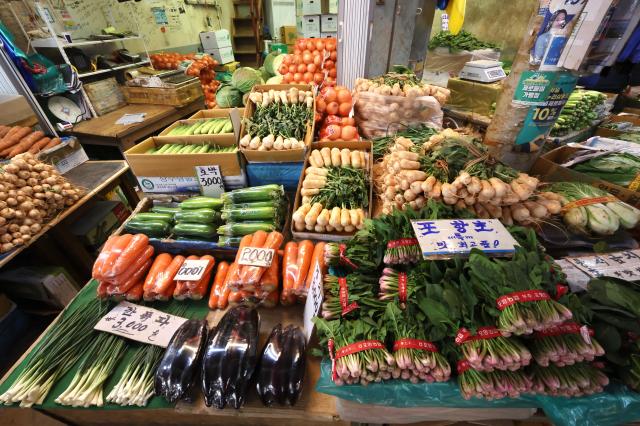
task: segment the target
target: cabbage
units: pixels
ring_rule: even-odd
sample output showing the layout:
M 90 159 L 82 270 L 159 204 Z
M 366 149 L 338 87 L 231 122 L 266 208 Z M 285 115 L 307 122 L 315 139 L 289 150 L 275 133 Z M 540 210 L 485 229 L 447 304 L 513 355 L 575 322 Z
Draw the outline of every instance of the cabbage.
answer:
M 267 72 L 264 66 L 258 69 L 259 72 L 262 80 L 264 81 L 273 76 Z
M 272 76 L 276 74 L 277 68 L 274 64 L 275 59 L 279 56 L 281 56 L 278 51 L 273 51 L 266 56 L 263 64 L 266 71 Z
M 233 73 L 231 81 L 232 86 L 239 90 L 239 91 L 243 93 L 250 92 L 254 85 L 261 83 L 262 77 L 259 71 L 249 67 L 240 67 Z
M 266 82 L 266 84 L 282 84 L 283 80 L 283 76 L 282 75 L 278 75 L 268 79 Z
M 238 107 L 242 106 L 242 93 L 237 89 L 229 85 L 225 85 L 220 87 L 216 94 L 216 102 L 219 107 L 224 108 Z

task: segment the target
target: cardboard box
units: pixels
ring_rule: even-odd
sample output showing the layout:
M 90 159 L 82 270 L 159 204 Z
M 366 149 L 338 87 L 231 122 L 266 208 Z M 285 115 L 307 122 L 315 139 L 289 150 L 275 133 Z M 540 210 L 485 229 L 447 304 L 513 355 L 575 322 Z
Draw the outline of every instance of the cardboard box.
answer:
M 20 95 L 0 95 L 0 124 L 5 125 L 13 125 L 35 115 L 32 110 L 31 107 L 24 97 Z
M 545 181 L 555 182 L 566 181 L 584 182 L 606 191 L 637 208 L 640 208 L 640 192 L 632 191 L 628 189 L 561 166 L 569 157 L 580 149 L 567 146 L 563 146 L 555 149 L 539 157 L 534 164 L 529 173 L 529 174 L 543 177 Z
M 226 72 L 228 72 L 233 73 L 236 69 L 240 67 L 240 62 L 236 61 L 225 64 L 219 64 L 214 67 L 215 71 Z
M 254 162 L 274 163 L 285 162 L 297 162 L 304 161 L 308 148 L 312 143 L 314 132 L 314 119 L 308 124 L 304 141 L 306 148 L 283 150 L 262 151 L 241 149 L 242 154 L 249 163 Z M 271 90 L 287 90 L 294 87 L 306 91 L 313 91 L 312 86 L 304 84 L 276 84 L 272 85 L 257 85 L 253 87 L 252 91 L 263 92 Z M 248 102 L 244 110 L 244 118 L 248 119 L 252 117 L 255 109 L 253 102 Z M 246 130 L 243 122 L 238 141 L 245 135 Z M 314 112 L 315 110 L 315 95 L 314 97 Z
M 280 29 L 280 42 L 289 45 L 295 43 L 297 39 L 297 26 L 281 26 Z
M 338 14 L 338 0 L 328 0 L 327 3 L 327 9 L 325 13 L 323 10 L 323 13 L 336 14 Z M 323 2 L 323 7 L 324 5 L 324 0 Z
M 98 201 L 87 210 L 83 214 L 80 218 L 72 223 L 69 228 L 72 234 L 79 238 L 84 244 L 93 250 L 97 250 L 104 243 L 111 233 L 123 223 L 131 212 L 125 208 L 124 204 L 118 201 Z
M 30 266 L 13 269 L 5 269 L 0 272 L 0 290 L 13 298 L 38 301 L 57 308 L 64 308 L 74 298 L 78 291 L 79 287 L 73 278 L 68 274 L 64 268 L 57 266 Z
M 328 14 L 324 15 L 321 15 L 320 32 L 337 32 L 338 26 L 338 16 L 333 14 Z
M 321 14 L 323 13 L 322 6 L 322 0 L 301 0 L 299 9 L 303 15 L 308 15 Z
M 87 155 L 82 146 L 76 137 L 71 136 L 69 137 L 62 137 L 62 143 L 56 146 L 40 152 L 38 155 L 38 160 L 48 163 L 53 164 L 60 173 L 63 174 L 89 160 Z
M 233 109 L 237 110 L 238 116 L 241 118 L 244 114 L 244 108 L 216 108 L 214 109 L 209 109 L 201 110 L 193 114 L 189 119 L 215 118 L 226 117 L 231 117 L 231 112 Z
M 324 32 L 320 33 L 320 38 L 333 38 L 337 39 L 337 32 Z
M 220 29 L 222 30 L 207 32 L 202 32 L 199 34 L 203 50 L 205 51 L 224 48 L 232 46 L 229 31 L 225 29 Z
M 597 128 L 595 132 L 595 136 L 600 136 L 614 138 L 626 132 L 620 130 L 603 127 L 603 125 L 608 123 L 625 122 L 629 122 L 633 123 L 633 126 L 640 126 L 640 116 L 633 114 L 627 113 L 625 114 L 612 116 L 599 126 Z
M 372 144 L 368 141 L 346 141 L 344 142 L 332 141 L 330 142 L 317 142 L 312 145 L 311 150 L 321 149 L 325 147 L 342 149 L 347 148 L 351 150 L 364 150 L 368 155 L 368 163 L 366 169 L 369 180 L 369 204 L 367 214 L 368 219 L 372 217 L 373 201 L 373 195 L 372 168 L 373 164 L 372 149 Z M 309 239 L 327 241 L 342 241 L 350 238 L 357 230 L 351 233 L 339 233 L 323 234 L 307 231 L 296 231 L 292 219 L 291 222 L 291 232 L 294 238 L 301 239 Z M 291 215 L 301 206 L 302 197 L 300 193 L 304 177 L 304 171 L 309 165 L 309 161 L 307 156 L 301 173 Z
M 236 61 L 234 56 L 232 47 L 225 47 L 222 48 L 207 50 L 204 52 L 211 55 L 217 62 L 221 64 L 225 64 Z
M 297 29 L 299 34 L 304 38 L 316 38 L 320 37 L 320 15 L 313 15 L 307 16 L 298 17 L 297 22 Z

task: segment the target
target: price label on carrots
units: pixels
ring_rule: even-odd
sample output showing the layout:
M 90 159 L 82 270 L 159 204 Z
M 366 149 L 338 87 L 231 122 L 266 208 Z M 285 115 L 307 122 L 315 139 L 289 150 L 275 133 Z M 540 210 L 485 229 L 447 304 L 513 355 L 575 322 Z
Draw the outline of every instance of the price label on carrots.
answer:
M 312 334 L 314 326 L 312 319 L 319 314 L 323 298 L 322 284 L 323 278 L 319 263 L 315 263 L 315 268 L 313 272 L 312 281 L 308 290 L 303 316 L 304 331 L 308 342 Z
M 109 312 L 95 325 L 94 329 L 106 332 L 147 344 L 150 344 L 162 347 L 167 347 L 173 335 L 176 331 L 187 319 L 165 313 L 161 311 L 144 306 L 134 304 L 129 302 L 123 301 Z
M 203 275 L 210 261 L 211 260 L 190 259 L 186 259 L 183 263 L 174 278 L 174 280 L 191 281 L 198 281 Z
M 494 255 L 509 255 L 513 253 L 517 244 L 515 240 L 498 219 L 451 219 L 449 220 L 412 220 L 412 225 L 423 254 L 424 258 L 437 257 L 444 258 L 459 254 L 467 254 L 475 248 Z
M 274 258 L 275 254 L 275 250 L 269 248 L 251 247 L 244 247 L 241 252 L 238 264 L 241 265 L 253 266 L 262 267 L 268 268 L 271 264 Z
M 214 165 L 210 166 L 196 166 L 195 168 L 197 177 L 203 196 L 218 198 L 225 191 L 223 179 L 218 165 Z

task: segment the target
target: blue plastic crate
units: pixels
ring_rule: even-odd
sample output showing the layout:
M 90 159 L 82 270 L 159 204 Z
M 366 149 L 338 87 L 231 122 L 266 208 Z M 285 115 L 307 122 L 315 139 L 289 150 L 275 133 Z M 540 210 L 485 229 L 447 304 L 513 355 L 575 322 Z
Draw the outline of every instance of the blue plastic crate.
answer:
M 292 192 L 296 192 L 300 176 L 303 170 L 304 162 L 279 162 L 277 163 L 247 163 L 246 168 L 249 184 L 249 186 L 257 186 L 269 184 L 278 184 L 283 185 L 285 191 Z

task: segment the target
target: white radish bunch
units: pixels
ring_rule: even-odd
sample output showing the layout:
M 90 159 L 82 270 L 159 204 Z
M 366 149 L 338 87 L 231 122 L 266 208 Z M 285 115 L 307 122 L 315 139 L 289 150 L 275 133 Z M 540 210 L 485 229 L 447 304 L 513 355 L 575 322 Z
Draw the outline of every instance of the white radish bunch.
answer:
M 335 207 L 330 210 L 324 207 L 319 203 L 312 204 L 307 203 L 301 205 L 294 213 L 292 217 L 295 231 L 302 231 L 306 230 L 321 233 L 330 232 L 345 232 L 349 233 L 353 232 L 357 229 L 362 229 L 366 216 L 363 208 L 353 209 Z
M 272 133 L 262 138 L 258 136 L 253 137 L 249 134 L 247 134 L 240 139 L 240 148 L 247 150 L 269 151 L 278 150 L 301 149 L 305 148 L 304 141 L 293 138 L 284 138 L 280 136 L 275 137 Z
M 516 224 L 527 225 L 532 224 L 545 219 L 552 215 L 559 214 L 562 207 L 559 195 L 552 192 L 541 192 L 529 199 L 510 205 L 497 206 L 491 203 L 482 202 L 478 202 L 471 206 L 467 205 L 460 201 L 456 204 L 456 208 L 462 209 L 466 208 L 475 213 L 477 217 L 485 219 L 499 219 L 506 225 L 512 225 Z
M 382 78 L 372 80 L 363 78 L 357 78 L 355 84 L 355 92 L 369 92 L 385 96 L 398 96 L 412 98 L 426 96 L 433 96 L 443 106 L 450 95 L 450 90 L 445 88 L 424 83 L 420 83 L 413 85 L 406 84 L 401 88 L 399 83 L 394 83 L 393 85 L 385 84 Z
M 314 104 L 314 97 L 312 91 L 306 91 L 300 90 L 294 87 L 287 90 L 276 90 L 272 89 L 264 92 L 251 92 L 249 95 L 249 100 L 255 104 L 257 108 L 264 108 L 273 103 L 278 104 L 288 105 L 305 104 L 309 108 L 313 108 Z
M 309 157 L 309 162 L 312 167 L 320 168 L 325 167 L 350 167 L 358 169 L 368 169 L 369 154 L 367 152 L 359 150 L 351 150 L 347 148 L 340 149 L 325 147 L 319 150 L 314 148 Z

